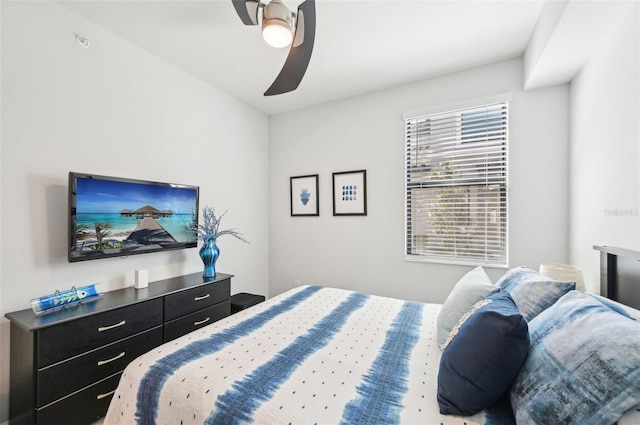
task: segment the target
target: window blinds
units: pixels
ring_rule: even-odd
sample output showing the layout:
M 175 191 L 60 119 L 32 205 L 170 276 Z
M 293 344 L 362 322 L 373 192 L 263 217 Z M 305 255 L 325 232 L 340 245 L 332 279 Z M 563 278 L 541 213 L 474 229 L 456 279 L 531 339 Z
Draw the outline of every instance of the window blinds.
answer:
M 406 165 L 406 255 L 408 260 L 426 260 L 485 265 L 507 265 L 507 154 L 508 132 L 508 102 L 501 102 L 482 106 L 434 114 L 409 117 L 405 119 Z

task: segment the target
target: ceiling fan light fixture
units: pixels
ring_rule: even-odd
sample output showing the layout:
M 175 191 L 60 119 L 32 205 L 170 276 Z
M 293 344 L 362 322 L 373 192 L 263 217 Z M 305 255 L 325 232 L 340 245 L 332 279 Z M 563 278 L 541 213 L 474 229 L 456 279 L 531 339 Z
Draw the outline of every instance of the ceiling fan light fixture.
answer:
M 275 48 L 283 48 L 289 46 L 293 40 L 293 35 L 287 23 L 280 20 L 272 19 L 263 23 L 262 30 L 262 36 L 266 43 Z
M 264 40 L 270 45 L 277 48 L 281 48 L 289 46 L 293 40 L 293 16 L 290 10 L 279 0 L 273 0 L 263 8 L 262 35 Z
M 316 30 L 316 15 L 315 0 L 304 0 L 298 6 L 295 13 L 291 11 L 284 5 L 282 0 L 232 0 L 233 7 L 243 24 L 250 26 L 262 26 L 261 30 L 264 40 L 275 47 L 281 47 L 290 46 L 286 60 L 279 74 L 269 88 L 264 92 L 264 96 L 273 96 L 291 92 L 298 87 L 308 67 L 313 50 Z

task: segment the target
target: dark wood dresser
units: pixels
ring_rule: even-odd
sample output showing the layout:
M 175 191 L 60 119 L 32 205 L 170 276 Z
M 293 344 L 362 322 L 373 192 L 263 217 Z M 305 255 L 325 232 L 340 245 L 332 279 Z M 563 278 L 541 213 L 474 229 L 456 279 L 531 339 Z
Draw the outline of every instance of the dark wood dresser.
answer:
M 30 309 L 5 314 L 10 323 L 10 424 L 67 425 L 88 425 L 105 414 L 122 372 L 128 363 L 140 355 L 161 344 L 230 315 L 230 282 L 232 275 L 218 273 L 214 279 L 203 279 L 200 272 L 150 283 L 148 288 L 140 289 L 129 288 L 108 292 L 94 300 L 47 314 L 37 315 Z

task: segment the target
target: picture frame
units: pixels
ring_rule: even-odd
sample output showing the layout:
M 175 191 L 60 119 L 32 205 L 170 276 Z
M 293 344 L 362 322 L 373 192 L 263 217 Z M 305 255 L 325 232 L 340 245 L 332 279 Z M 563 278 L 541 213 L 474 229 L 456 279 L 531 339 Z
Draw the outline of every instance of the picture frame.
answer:
M 357 171 L 336 172 L 332 174 L 333 186 L 333 216 L 367 216 L 367 210 L 366 170 L 355 170 Z
M 290 177 L 290 212 L 291 216 L 319 216 L 319 174 L 295 176 Z

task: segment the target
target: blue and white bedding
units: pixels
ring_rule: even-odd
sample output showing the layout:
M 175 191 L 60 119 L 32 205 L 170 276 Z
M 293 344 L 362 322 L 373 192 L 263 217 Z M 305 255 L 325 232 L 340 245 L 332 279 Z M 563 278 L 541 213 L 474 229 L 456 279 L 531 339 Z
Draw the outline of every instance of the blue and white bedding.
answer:
M 272 424 L 438 424 L 446 425 L 506 424 L 500 412 L 483 411 L 471 417 L 440 415 L 437 401 L 437 376 L 441 352 L 438 346 L 435 323 L 441 305 L 411 302 L 325 287 L 306 286 L 295 289 L 154 349 L 130 364 L 124 372 L 105 420 L 105 425 L 126 424 L 214 424 L 241 423 Z
M 161 424 L 346 424 L 510 425 L 515 423 L 511 407 L 515 401 L 518 414 L 537 411 L 550 413 L 548 409 L 532 407 L 527 398 L 521 403 L 511 390 L 511 401 L 505 396 L 499 404 L 468 417 L 440 414 L 438 402 L 438 374 L 442 353 L 438 344 L 437 319 L 443 305 L 411 302 L 325 287 L 305 286 L 290 291 L 163 345 L 133 361 L 124 372 L 105 419 L 104 425 Z M 531 321 L 532 341 L 537 341 L 537 329 L 551 326 L 545 317 L 573 300 L 596 300 L 572 290 L 546 312 Z M 638 310 L 619 311 L 623 306 L 601 298 L 600 303 L 621 314 L 612 315 L 596 301 L 594 306 L 610 316 L 607 322 L 640 318 Z M 630 409 L 617 421 L 617 425 L 636 425 L 640 423 L 640 404 Z M 513 387 L 528 379 L 523 372 L 532 368 L 525 364 Z M 582 326 L 580 331 L 571 330 L 573 335 L 589 332 L 592 326 Z M 564 392 L 555 396 L 567 403 L 570 395 Z M 561 314 L 554 314 L 551 319 L 563 321 Z M 604 379 L 610 374 L 607 367 L 603 367 Z M 543 375 L 538 377 L 541 383 L 549 381 Z M 589 382 L 605 382 L 601 376 Z M 527 364 L 535 360 L 530 351 Z

